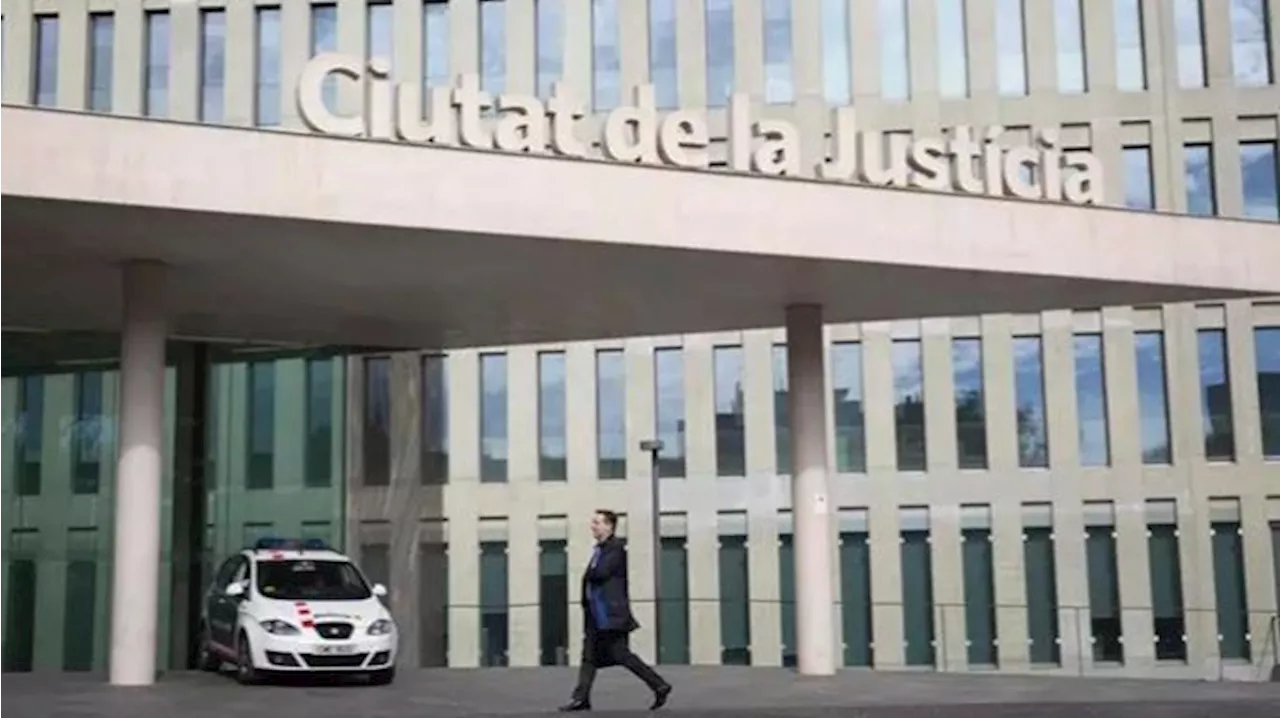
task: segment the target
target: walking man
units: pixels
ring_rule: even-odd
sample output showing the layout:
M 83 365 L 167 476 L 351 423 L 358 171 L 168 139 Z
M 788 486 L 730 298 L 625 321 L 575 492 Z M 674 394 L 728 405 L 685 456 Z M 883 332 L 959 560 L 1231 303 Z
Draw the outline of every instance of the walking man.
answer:
M 578 682 L 569 703 L 561 707 L 561 711 L 591 711 L 590 695 L 597 669 L 617 665 L 625 667 L 647 685 L 654 694 L 651 711 L 663 706 L 672 690 L 671 686 L 629 649 L 627 636 L 639 627 L 631 612 L 628 588 L 627 553 L 615 535 L 617 516 L 613 511 L 599 510 L 592 517 L 590 528 L 596 543 L 591 560 L 583 576 L 581 605 L 584 613 L 583 651 Z

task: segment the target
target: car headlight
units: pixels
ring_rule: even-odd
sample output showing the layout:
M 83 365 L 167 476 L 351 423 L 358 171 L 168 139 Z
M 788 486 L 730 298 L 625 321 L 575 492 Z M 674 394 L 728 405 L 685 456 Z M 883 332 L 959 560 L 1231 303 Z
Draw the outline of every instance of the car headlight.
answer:
M 378 619 L 370 624 L 366 632 L 370 635 L 387 635 L 391 633 L 394 627 L 392 622 L 387 619 Z
M 260 622 L 261 628 L 270 634 L 277 635 L 296 635 L 300 633 L 298 628 L 287 622 L 276 619 L 271 619 Z

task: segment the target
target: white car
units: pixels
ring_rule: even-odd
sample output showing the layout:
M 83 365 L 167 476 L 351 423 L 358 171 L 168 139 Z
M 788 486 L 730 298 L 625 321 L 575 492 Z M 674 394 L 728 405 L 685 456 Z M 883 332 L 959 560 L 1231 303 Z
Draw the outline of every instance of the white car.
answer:
M 240 683 L 255 683 L 270 674 L 314 672 L 364 674 L 375 684 L 388 684 L 394 680 L 397 648 L 397 629 L 381 599 L 388 591 L 380 584 L 370 584 L 352 561 L 317 541 L 261 540 L 253 547 L 230 558 L 220 567 L 205 598 L 201 620 L 200 668 L 211 671 L 220 670 L 225 662 L 234 663 Z

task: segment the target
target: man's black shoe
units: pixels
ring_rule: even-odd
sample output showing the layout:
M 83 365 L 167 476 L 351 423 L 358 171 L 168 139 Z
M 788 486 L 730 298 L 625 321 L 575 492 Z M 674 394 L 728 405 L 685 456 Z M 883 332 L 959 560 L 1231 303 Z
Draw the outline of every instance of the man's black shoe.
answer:
M 672 686 L 670 684 L 666 684 L 654 691 L 654 699 L 649 710 L 656 710 L 664 706 L 672 690 Z
M 558 711 L 563 712 L 590 711 L 591 709 L 591 702 L 578 699 L 574 699 L 570 702 L 560 707 Z

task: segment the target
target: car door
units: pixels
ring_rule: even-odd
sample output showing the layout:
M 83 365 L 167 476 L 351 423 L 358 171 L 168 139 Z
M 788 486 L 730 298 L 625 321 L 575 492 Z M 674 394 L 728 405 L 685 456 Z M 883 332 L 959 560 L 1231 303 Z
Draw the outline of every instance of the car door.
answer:
M 247 562 L 242 555 L 231 558 L 218 575 L 209 597 L 209 622 L 212 640 L 225 647 L 232 647 L 238 618 L 240 598 L 234 598 L 226 595 L 226 586 L 245 579 Z

